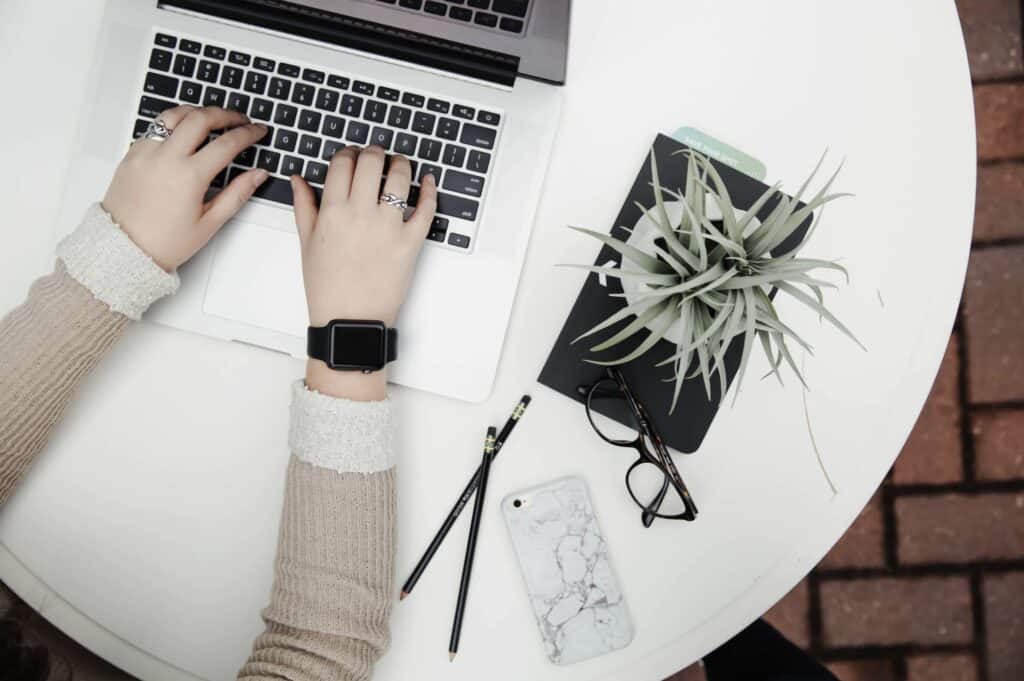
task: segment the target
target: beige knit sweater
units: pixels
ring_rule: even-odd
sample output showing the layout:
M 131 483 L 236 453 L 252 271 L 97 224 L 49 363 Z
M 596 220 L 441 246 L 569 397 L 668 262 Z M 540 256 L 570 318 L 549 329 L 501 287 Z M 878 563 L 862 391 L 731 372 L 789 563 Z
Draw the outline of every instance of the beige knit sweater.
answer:
M 389 402 L 361 403 L 316 394 L 299 383 L 294 388 L 289 439 L 293 454 L 287 472 L 273 588 L 263 618 L 267 627 L 254 643 L 252 654 L 239 673 L 239 679 L 333 680 L 366 679 L 389 642 L 388 624 L 393 592 L 394 516 L 394 475 Z M 98 206 L 91 207 L 79 228 L 59 245 L 56 270 L 34 282 L 24 303 L 0 320 L 0 506 L 6 501 L 47 441 L 80 382 L 117 342 L 131 319 L 137 319 L 153 301 L 177 288 L 177 276 L 165 273 L 138 249 Z

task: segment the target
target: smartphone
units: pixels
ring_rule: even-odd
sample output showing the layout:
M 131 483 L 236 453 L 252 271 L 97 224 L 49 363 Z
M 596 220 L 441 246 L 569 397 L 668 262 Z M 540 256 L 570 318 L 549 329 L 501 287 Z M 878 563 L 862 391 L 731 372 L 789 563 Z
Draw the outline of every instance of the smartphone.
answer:
M 613 571 L 608 546 L 600 530 L 586 482 L 578 477 L 568 477 L 550 482 L 506 496 L 502 501 L 501 507 L 548 657 L 555 664 L 567 664 L 594 657 L 625 647 L 633 639 L 633 628 L 618 581 Z

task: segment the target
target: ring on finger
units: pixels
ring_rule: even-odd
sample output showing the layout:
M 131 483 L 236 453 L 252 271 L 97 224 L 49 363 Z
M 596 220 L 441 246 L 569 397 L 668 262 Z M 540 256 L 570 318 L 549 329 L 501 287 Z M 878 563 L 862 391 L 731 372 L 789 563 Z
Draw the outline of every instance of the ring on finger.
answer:
M 159 117 L 153 121 L 149 123 L 145 132 L 142 137 L 146 139 L 163 142 L 169 138 L 173 131 Z
M 379 200 L 379 204 L 385 204 L 389 206 L 397 208 L 403 211 L 408 207 L 407 200 L 389 192 L 380 195 Z

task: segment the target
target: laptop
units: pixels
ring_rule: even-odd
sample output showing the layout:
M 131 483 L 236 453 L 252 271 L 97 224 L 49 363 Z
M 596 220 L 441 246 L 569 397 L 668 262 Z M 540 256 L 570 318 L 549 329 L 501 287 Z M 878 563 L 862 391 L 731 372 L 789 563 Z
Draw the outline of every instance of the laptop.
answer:
M 234 0 L 107 0 L 56 235 L 72 230 L 88 204 L 100 198 L 128 144 L 164 109 L 183 103 L 220 106 L 240 111 L 271 127 L 271 135 L 239 155 L 210 191 L 249 168 L 264 167 L 272 177 L 199 256 L 182 268 L 180 292 L 154 305 L 146 319 L 172 327 L 304 358 L 307 314 L 288 178 L 296 172 L 321 189 L 329 158 L 341 146 L 378 144 L 412 159 L 415 175 L 409 203 L 416 203 L 419 179 L 429 171 L 439 180 L 439 206 L 397 326 L 401 334 L 400 357 L 388 370 L 392 382 L 468 401 L 486 400 L 493 384 L 558 120 L 565 76 L 570 0 Z

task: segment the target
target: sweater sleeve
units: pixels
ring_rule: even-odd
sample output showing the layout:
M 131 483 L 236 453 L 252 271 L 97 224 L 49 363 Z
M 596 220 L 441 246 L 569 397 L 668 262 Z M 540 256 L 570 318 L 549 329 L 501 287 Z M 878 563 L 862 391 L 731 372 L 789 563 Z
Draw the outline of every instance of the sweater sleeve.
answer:
M 78 386 L 121 335 L 130 318 L 136 319 L 154 300 L 177 289 L 177 276 L 163 271 L 133 243 L 98 205 L 91 206 L 78 228 L 58 245 L 58 260 L 54 272 L 33 282 L 25 302 L 0 319 L 0 505 L 5 503 L 46 442 Z
M 269 605 L 263 610 L 264 632 L 255 640 L 252 654 L 239 673 L 241 680 L 342 681 L 369 679 L 374 664 L 389 644 L 388 624 L 394 589 L 395 478 L 391 440 L 391 402 L 358 402 L 333 398 L 309 390 L 300 382 L 294 386 L 289 440 L 292 453 L 288 468 L 273 586 Z

